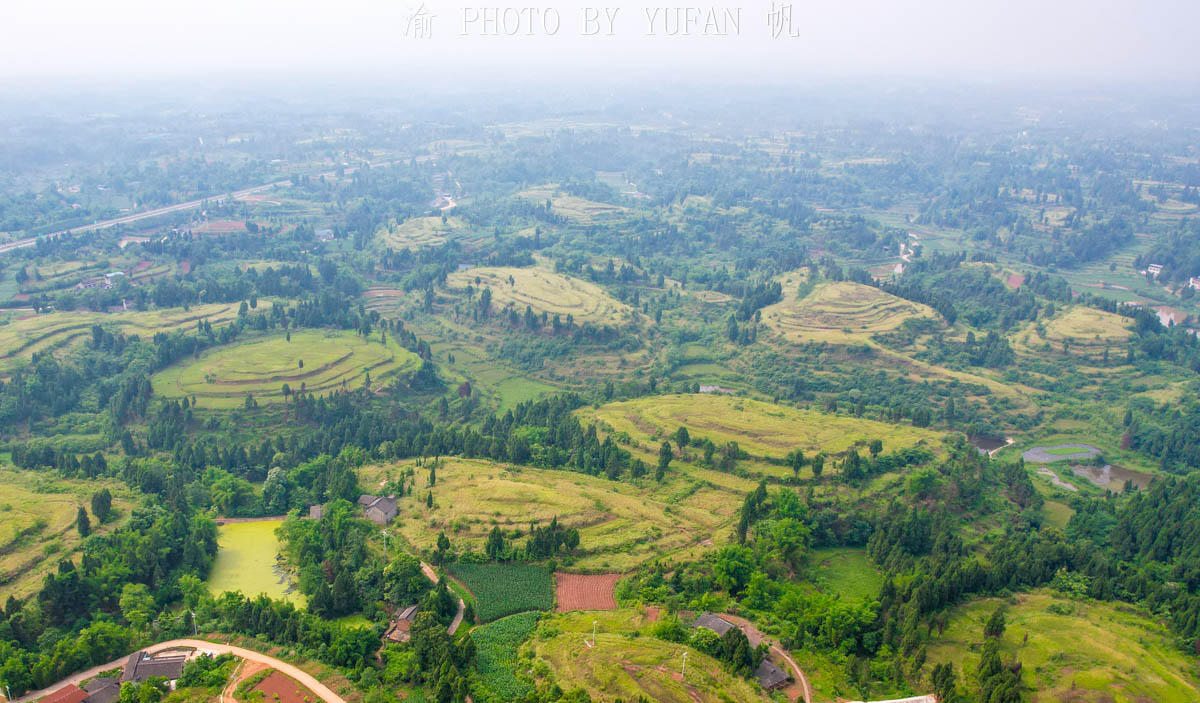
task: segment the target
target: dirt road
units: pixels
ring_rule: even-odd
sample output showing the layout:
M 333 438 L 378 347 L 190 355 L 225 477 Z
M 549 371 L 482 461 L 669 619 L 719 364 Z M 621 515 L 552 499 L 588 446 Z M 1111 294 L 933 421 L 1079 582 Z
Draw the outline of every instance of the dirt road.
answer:
M 448 634 L 454 635 L 462 622 L 464 617 L 465 605 L 464 601 L 458 597 L 458 611 L 448 628 Z M 432 566 L 424 562 L 420 562 L 422 570 L 425 574 L 435 585 L 439 582 L 439 578 Z
M 220 654 L 231 653 L 249 662 L 257 662 L 275 669 L 291 677 L 309 689 L 326 703 L 346 703 L 346 701 L 312 676 L 295 666 L 261 653 L 239 647 L 196 639 L 179 639 L 162 642 L 147 648 L 147 652 L 154 653 L 173 648 L 192 648 L 205 653 Z M 12 703 L 26 703 L 40 698 L 69 684 L 78 685 L 104 671 L 119 667 L 124 664 L 129 656 L 125 656 L 113 661 L 73 675 L 44 689 L 30 692 L 19 698 L 13 699 Z

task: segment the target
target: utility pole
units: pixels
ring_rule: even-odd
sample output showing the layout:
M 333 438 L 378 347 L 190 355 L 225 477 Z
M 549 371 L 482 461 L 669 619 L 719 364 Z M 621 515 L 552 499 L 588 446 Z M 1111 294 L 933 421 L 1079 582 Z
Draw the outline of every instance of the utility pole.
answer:
M 596 640 L 596 630 L 598 621 L 594 619 L 593 624 L 593 635 L 592 644 L 594 647 Z
M 681 677 L 685 677 L 686 673 L 687 651 L 683 651 L 683 664 L 681 672 Z

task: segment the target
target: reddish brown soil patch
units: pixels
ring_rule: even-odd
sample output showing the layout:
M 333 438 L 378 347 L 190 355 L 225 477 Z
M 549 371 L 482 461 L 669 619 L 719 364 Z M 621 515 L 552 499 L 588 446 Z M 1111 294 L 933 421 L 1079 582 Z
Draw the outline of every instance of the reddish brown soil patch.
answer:
M 138 273 L 143 271 L 151 267 L 152 263 L 150 260 L 144 259 L 140 259 L 131 272 Z
M 615 585 L 621 576 L 617 574 L 586 575 L 555 573 L 557 610 L 563 612 L 578 610 L 615 610 L 616 605 L 613 593 Z
M 316 695 L 294 680 L 275 670 L 252 690 L 264 692 L 266 701 L 275 701 L 279 703 L 313 703 L 320 700 Z
M 189 273 L 191 269 L 191 264 L 189 260 L 184 260 L 179 263 L 179 272 L 181 275 L 185 275 Z
M 662 607 L 650 606 L 645 609 L 645 614 L 646 622 L 650 623 L 657 622 L 661 617 Z
M 196 233 L 202 233 L 221 234 L 246 231 L 244 222 L 228 220 L 213 220 L 201 224 L 192 230 Z
M 1019 274 L 1010 274 L 1007 279 L 1007 284 L 1010 288 L 1017 289 L 1021 287 L 1026 280 L 1026 276 Z

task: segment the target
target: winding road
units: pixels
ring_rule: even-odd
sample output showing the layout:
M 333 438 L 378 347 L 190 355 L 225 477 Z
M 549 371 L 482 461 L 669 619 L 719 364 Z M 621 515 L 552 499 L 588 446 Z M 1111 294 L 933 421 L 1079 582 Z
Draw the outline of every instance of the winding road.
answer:
M 223 644 L 197 639 L 176 639 L 162 642 L 147 648 L 147 652 L 154 653 L 176 648 L 192 648 L 206 653 L 219 654 L 229 653 L 249 661 L 260 663 L 273 668 L 291 677 L 309 689 L 326 703 L 346 703 L 345 700 L 315 678 L 297 667 L 259 652 L 231 645 Z M 11 703 L 27 703 L 42 697 L 67 685 L 78 685 L 102 672 L 123 666 L 129 655 L 75 674 L 44 689 L 30 692 L 21 697 L 13 699 Z
M 465 604 L 462 598 L 458 598 L 458 611 L 448 628 L 448 634 L 452 635 L 456 633 L 464 618 Z M 439 578 L 436 572 L 431 565 L 422 561 L 420 563 L 422 570 L 425 574 L 435 585 L 439 582 Z

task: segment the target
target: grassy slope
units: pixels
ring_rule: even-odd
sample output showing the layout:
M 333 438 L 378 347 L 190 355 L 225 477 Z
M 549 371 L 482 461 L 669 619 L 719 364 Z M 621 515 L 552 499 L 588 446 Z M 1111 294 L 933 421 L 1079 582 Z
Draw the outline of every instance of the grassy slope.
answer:
M 511 302 L 519 314 L 524 312 L 527 305 L 537 313 L 545 312 L 552 316 L 558 313 L 565 324 L 567 314 L 572 315 L 576 324 L 590 323 L 616 326 L 631 322 L 632 309 L 611 296 L 601 287 L 582 279 L 560 275 L 541 268 L 491 267 L 478 267 L 450 274 L 446 284 L 452 288 L 465 289 L 468 284 L 478 290 L 484 286 L 492 291 L 492 312 L 500 311 Z
M 1062 599 L 1045 590 L 1016 595 L 1017 604 L 1006 606 L 1007 627 L 1002 640 L 1002 655 L 1006 660 L 1015 654 L 1023 663 L 1023 681 L 1034 689 L 1032 701 L 1113 701 L 1117 703 L 1153 700 L 1166 703 L 1200 700 L 1200 679 L 1195 662 L 1174 648 L 1168 632 L 1152 620 L 1125 607 L 1119 610 L 1109 604 Z M 930 663 L 952 661 L 958 669 L 972 672 L 977 667 L 984 620 L 1005 600 L 987 597 L 953 609 L 950 627 L 928 647 Z M 1047 611 L 1053 603 L 1073 607 L 1073 613 L 1062 615 Z

